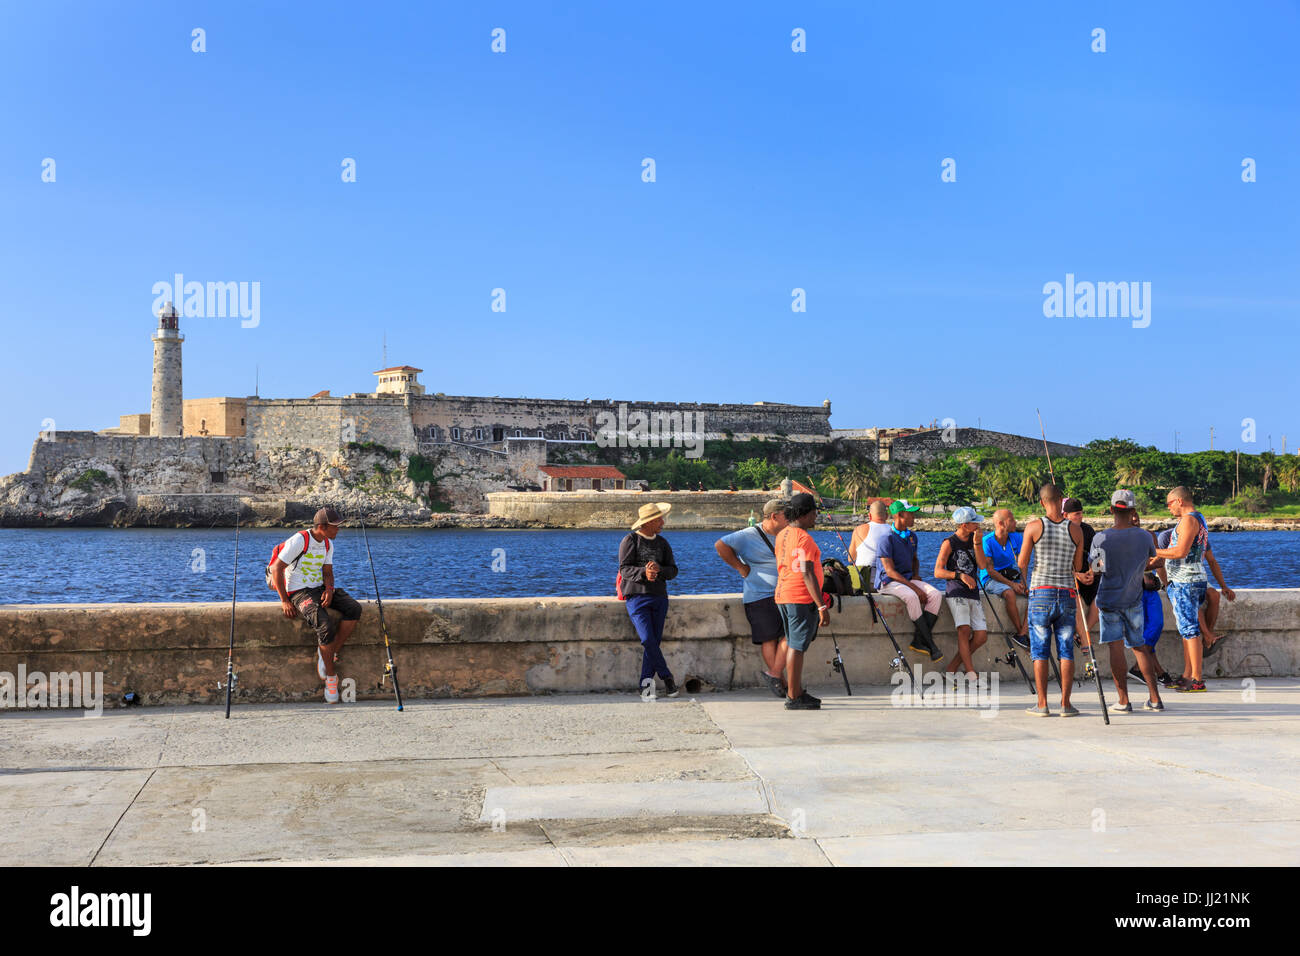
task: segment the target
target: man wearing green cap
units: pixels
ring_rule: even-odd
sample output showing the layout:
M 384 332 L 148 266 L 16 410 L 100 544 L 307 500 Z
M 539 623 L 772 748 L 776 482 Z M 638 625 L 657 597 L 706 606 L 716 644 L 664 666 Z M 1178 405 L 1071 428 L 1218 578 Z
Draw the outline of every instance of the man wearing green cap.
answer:
M 914 651 L 928 654 L 933 662 L 940 662 L 944 656 L 932 637 L 932 629 L 942 602 L 942 592 L 921 579 L 917 535 L 911 530 L 918 507 L 900 498 L 890 505 L 889 512 L 893 520 L 891 530 L 878 545 L 875 569 L 876 588 L 878 592 L 895 596 L 903 602 L 915 627 L 915 636 L 909 647 Z

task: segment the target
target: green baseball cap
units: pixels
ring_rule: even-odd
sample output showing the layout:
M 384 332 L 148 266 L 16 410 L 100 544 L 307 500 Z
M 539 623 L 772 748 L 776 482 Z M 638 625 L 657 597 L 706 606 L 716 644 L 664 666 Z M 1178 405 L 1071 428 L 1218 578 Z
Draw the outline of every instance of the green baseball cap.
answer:
M 918 505 L 913 505 L 904 499 L 898 499 L 891 503 L 889 507 L 889 515 L 894 516 L 904 511 L 911 512 L 916 512 L 920 510 Z

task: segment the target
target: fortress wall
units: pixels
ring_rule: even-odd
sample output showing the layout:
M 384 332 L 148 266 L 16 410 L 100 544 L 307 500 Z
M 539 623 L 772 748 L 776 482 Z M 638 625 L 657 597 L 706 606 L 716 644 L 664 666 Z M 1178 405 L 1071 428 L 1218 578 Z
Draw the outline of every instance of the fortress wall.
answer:
M 613 597 L 534 598 L 385 601 L 385 614 L 403 692 L 409 697 L 468 697 L 602 691 L 633 693 L 642 656 L 624 604 Z M 119 706 L 123 692 L 135 691 L 146 704 L 193 703 L 216 707 L 222 703 L 231 612 L 229 603 L 0 606 L 0 674 L 102 672 L 106 707 Z M 679 682 L 696 675 L 723 689 L 759 686 L 760 657 L 753 646 L 740 594 L 673 596 L 667 618 L 663 651 Z M 1245 678 L 1300 676 L 1300 590 L 1240 590 L 1237 601 L 1224 605 L 1219 628 L 1232 638 L 1206 667 L 1206 676 L 1239 697 L 1250 686 Z M 237 702 L 320 701 L 322 685 L 316 674 L 313 634 L 300 622 L 284 619 L 276 602 L 239 602 L 236 617 Z M 881 623 L 873 623 L 864 598 L 848 598 L 831 619 L 852 685 L 890 684 L 892 649 Z M 368 603 L 340 664 L 343 681 L 353 680 L 357 699 L 392 698 L 377 686 L 384 656 L 376 608 Z M 987 644 L 973 655 L 977 671 L 998 673 L 1003 706 L 1022 708 L 1029 697 L 1016 669 L 997 659 L 1008 651 L 1001 636 L 992 633 Z M 1181 644 L 1166 602 L 1165 627 L 1156 655 L 1172 674 L 1182 671 Z M 827 683 L 831 637 L 823 632 L 811 648 L 805 668 L 808 679 Z M 905 641 L 912 630 L 901 601 L 883 596 L 876 602 L 895 636 Z M 934 630 L 937 642 L 950 654 L 957 645 L 946 602 Z M 1108 677 L 1108 654 L 1098 667 Z M 1075 693 L 1096 694 L 1090 683 Z M 1113 685 L 1107 683 L 1108 700 L 1114 701 Z
M 321 399 L 249 400 L 247 406 L 248 434 L 258 450 L 305 447 L 327 452 L 351 441 L 376 443 L 392 449 L 410 453 L 416 451 L 410 413 L 403 398 L 362 399 L 332 398 Z
M 673 492 L 657 490 L 648 493 L 621 491 L 520 492 L 501 491 L 487 495 L 489 514 L 563 528 L 628 528 L 634 520 L 640 506 L 649 502 L 669 502 L 673 505 L 667 529 L 738 529 L 746 526 L 752 511 L 760 519 L 765 502 L 779 494 L 775 491 L 703 492 Z
M 53 441 L 36 440 L 28 464 L 28 475 L 34 481 L 49 481 L 69 465 L 95 459 L 109 465 L 122 475 L 147 474 L 161 464 L 169 461 L 188 463 L 205 482 L 208 470 L 223 471 L 232 460 L 247 454 L 251 450 L 245 440 L 240 438 L 213 438 L 104 435 L 88 432 L 57 432 Z M 156 489 L 142 488 L 136 490 L 181 491 L 203 491 L 203 488 L 160 487 Z
M 943 439 L 945 432 L 941 429 L 895 438 L 892 444 L 890 458 L 894 461 L 920 461 L 945 456 L 957 450 L 981 447 L 995 447 L 1010 454 L 1020 456 L 1035 456 L 1043 454 L 1043 443 L 1033 438 L 974 428 L 956 428 L 950 433 L 955 440 L 947 443 Z M 1053 456 L 1067 457 L 1079 454 L 1083 449 L 1070 445 L 1048 442 L 1048 447 Z
M 594 436 L 598 426 L 597 416 L 603 412 L 618 414 L 620 400 L 583 401 L 512 398 L 490 398 L 427 395 L 413 399 L 412 416 L 417 430 L 434 424 L 445 431 L 453 427 L 503 427 L 508 435 L 517 427 L 536 434 L 538 428 L 546 429 L 548 438 L 563 437 L 582 427 Z M 773 435 L 777 434 L 830 436 L 829 406 L 816 406 L 642 402 L 626 401 L 628 411 L 702 414 L 705 433 L 721 437 L 727 430 L 739 435 Z

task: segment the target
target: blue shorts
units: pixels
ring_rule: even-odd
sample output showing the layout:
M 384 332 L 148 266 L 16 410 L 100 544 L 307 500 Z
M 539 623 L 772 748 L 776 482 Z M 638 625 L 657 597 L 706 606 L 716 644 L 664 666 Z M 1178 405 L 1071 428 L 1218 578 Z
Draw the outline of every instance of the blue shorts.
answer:
M 1200 627 L 1198 617 L 1199 608 L 1205 600 L 1207 582 L 1170 582 L 1166 588 L 1173 608 L 1179 633 L 1186 641 L 1200 637 Z
M 1164 614 L 1160 591 L 1156 590 L 1143 590 L 1144 625 L 1143 634 L 1145 642 L 1148 647 L 1154 648 L 1160 637 L 1164 626 Z
M 1028 610 L 1031 645 L 1031 657 L 1033 661 L 1049 660 L 1049 641 L 1055 640 L 1058 659 L 1073 661 L 1076 624 L 1075 592 L 1068 589 L 1051 587 L 1040 587 L 1030 589 Z
M 800 652 L 806 651 L 817 635 L 820 616 L 816 605 L 812 603 L 800 604 L 796 603 L 790 604 L 778 603 L 777 607 L 784 623 L 789 648 Z
M 1011 590 L 1011 586 L 990 578 L 984 582 L 983 586 L 989 595 L 994 596 L 1000 596 Z
M 1112 643 L 1122 639 L 1126 648 L 1146 648 L 1146 643 L 1143 632 L 1144 628 L 1144 615 L 1143 606 L 1141 602 L 1123 610 L 1115 610 L 1099 609 L 1100 623 L 1099 641 L 1103 644 Z

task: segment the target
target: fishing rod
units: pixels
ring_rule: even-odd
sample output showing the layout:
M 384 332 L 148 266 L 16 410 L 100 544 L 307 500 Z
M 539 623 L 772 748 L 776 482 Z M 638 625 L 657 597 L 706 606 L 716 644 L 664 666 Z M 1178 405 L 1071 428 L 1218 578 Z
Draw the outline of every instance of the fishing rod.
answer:
M 1053 485 L 1056 484 L 1050 455 L 1050 451 L 1045 436 L 1045 432 L 1041 416 L 1041 412 L 1036 407 L 1036 412 L 1040 426 L 1040 435 L 1042 438 L 1049 471 L 1049 476 Z
M 388 632 L 384 615 L 382 600 L 379 594 L 378 584 L 363 517 L 359 515 L 359 519 L 362 530 L 374 587 L 374 591 L 387 658 L 384 672 L 381 676 L 380 684 L 382 688 L 386 678 L 391 677 L 396 699 L 398 711 L 403 711 L 404 707 L 399 685 Z
M 1085 669 L 1095 680 L 1104 721 L 1107 726 L 1110 722 L 1101 677 L 1093 650 L 1093 644 L 1089 632 L 1081 597 L 1076 588 L 1076 603 L 1078 611 L 1083 619 L 1084 629 L 1084 635 L 1087 640 L 1086 648 L 1089 658 Z
M 1008 648 L 1008 653 L 1003 657 L 995 657 L 995 662 L 1014 666 L 1018 669 L 1026 683 L 1031 694 L 1036 694 L 1036 682 L 1032 679 L 1018 656 L 1015 645 L 1003 624 L 992 599 L 985 586 L 984 582 L 980 581 L 979 586 L 993 614 Z
M 867 599 L 871 613 L 873 624 L 879 621 L 885 629 L 888 638 L 894 649 L 894 656 L 890 661 L 891 668 L 907 675 L 910 683 L 914 683 L 914 677 L 908 666 L 907 661 L 902 650 L 885 619 L 883 612 L 879 612 L 873 596 L 867 589 L 870 584 L 862 584 L 862 595 Z M 857 567 L 839 528 L 835 526 L 834 530 L 845 552 L 850 568 Z M 848 680 L 845 674 L 845 682 L 847 687 Z M 836 653 L 838 658 L 838 647 Z M 832 638 L 834 643 L 834 634 Z
M 232 598 L 228 658 L 226 682 L 223 687 L 226 691 L 225 719 L 229 719 L 231 708 L 233 687 L 236 682 L 237 678 L 233 670 L 233 654 L 235 635 L 235 618 L 237 587 L 238 543 L 240 516 L 238 508 L 236 514 L 234 568 L 232 576 Z M 220 682 L 217 687 L 222 688 Z

